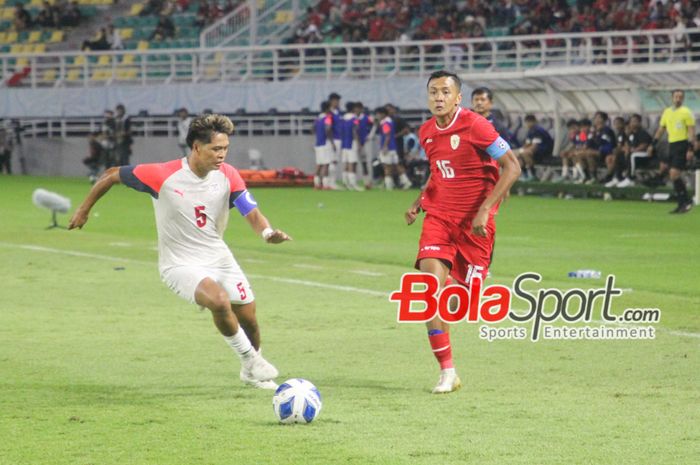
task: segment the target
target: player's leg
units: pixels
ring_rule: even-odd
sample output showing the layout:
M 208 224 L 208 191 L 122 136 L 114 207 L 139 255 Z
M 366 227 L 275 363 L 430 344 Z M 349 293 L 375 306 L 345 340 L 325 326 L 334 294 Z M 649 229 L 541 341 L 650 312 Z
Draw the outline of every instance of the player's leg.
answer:
M 683 172 L 686 168 L 687 164 L 686 154 L 688 149 L 688 143 L 684 141 L 669 144 L 669 150 L 670 166 L 669 177 L 672 183 L 678 202 L 678 207 L 670 213 L 686 213 L 692 208 L 693 202 L 688 194 L 686 185 L 683 176 Z
M 194 302 L 210 310 L 215 324 L 227 343 L 238 355 L 241 360 L 241 373 L 245 372 L 253 380 L 262 382 L 274 379 L 278 374 L 277 370 L 262 357 L 251 342 L 245 330 L 242 330 L 231 303 L 229 294 L 226 289 L 209 276 L 199 282 L 194 293 Z M 259 335 L 257 341 L 259 345 Z M 258 386 L 263 388 L 268 386 Z
M 419 244 L 419 251 L 415 266 L 422 272 L 433 274 L 438 280 L 441 290 L 449 278 L 450 269 L 455 252 L 452 242 L 453 228 L 457 226 L 431 215 L 426 215 Z M 432 393 L 445 393 L 454 391 L 461 386 L 461 382 L 457 376 L 453 361 L 450 339 L 449 325 L 437 317 L 426 323 L 431 349 L 440 367 L 440 378 Z
M 245 332 L 255 350 L 260 350 L 260 331 L 256 316 L 256 303 L 254 301 L 246 304 L 232 304 L 232 309 L 240 325 Z

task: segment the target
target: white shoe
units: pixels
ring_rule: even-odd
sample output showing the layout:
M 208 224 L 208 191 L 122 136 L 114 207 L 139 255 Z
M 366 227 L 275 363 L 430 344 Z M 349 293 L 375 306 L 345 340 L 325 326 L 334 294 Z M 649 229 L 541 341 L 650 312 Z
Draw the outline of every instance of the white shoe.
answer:
M 401 185 L 401 189 L 403 190 L 407 190 L 411 189 L 412 185 L 411 183 L 405 183 Z
M 438 383 L 432 391 L 433 394 L 441 394 L 453 392 L 461 388 L 461 381 L 459 377 L 458 377 L 454 368 L 441 370 L 441 374 Z
M 614 177 L 609 181 L 605 185 L 606 188 L 619 187 L 619 185 L 621 182 L 620 180 Z
M 268 381 L 275 378 L 280 374 L 274 366 L 264 359 L 259 352 L 255 352 L 249 359 L 242 361 L 242 367 L 241 372 L 245 372 L 249 377 L 258 381 Z
M 635 185 L 635 182 L 633 181 L 629 178 L 626 178 L 624 179 L 618 183 L 617 187 L 622 188 L 631 187 Z
M 254 378 L 244 369 L 241 369 L 240 373 L 240 377 L 241 381 L 247 384 L 259 389 L 270 390 L 275 390 L 278 388 L 278 384 L 271 380 L 261 381 Z

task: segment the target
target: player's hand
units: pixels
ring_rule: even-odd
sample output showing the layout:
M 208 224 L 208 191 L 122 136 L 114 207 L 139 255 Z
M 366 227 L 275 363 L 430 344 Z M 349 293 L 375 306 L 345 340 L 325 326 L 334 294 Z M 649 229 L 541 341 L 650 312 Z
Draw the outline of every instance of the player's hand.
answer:
M 488 221 L 489 215 L 489 211 L 483 211 L 480 209 L 474 218 L 472 222 L 472 234 L 483 237 L 487 237 L 488 233 L 486 225 Z
M 87 221 L 89 217 L 89 212 L 86 212 L 79 208 L 73 215 L 69 222 L 68 229 L 71 230 L 77 228 L 81 229 Z
M 417 218 L 418 214 L 421 212 L 420 199 L 421 198 L 417 199 L 405 213 L 405 218 L 407 225 L 413 224 Z
M 266 239 L 266 243 L 276 244 L 281 243 L 285 241 L 291 241 L 292 239 L 290 236 L 281 230 L 275 229 Z

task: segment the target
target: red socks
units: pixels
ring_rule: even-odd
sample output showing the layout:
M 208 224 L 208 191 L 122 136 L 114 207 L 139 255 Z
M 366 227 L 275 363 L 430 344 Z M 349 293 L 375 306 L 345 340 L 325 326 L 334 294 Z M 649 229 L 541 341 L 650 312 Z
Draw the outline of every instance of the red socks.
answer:
M 433 352 L 439 364 L 441 369 L 454 368 L 451 349 L 449 334 L 439 330 L 430 330 L 428 333 L 429 341 Z

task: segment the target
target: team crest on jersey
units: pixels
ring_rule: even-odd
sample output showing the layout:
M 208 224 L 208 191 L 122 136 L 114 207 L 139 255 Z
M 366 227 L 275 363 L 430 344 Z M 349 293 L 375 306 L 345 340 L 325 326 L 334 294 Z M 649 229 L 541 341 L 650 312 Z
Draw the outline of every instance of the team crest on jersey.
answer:
M 455 134 L 453 134 L 450 139 L 450 143 L 453 150 L 456 150 L 458 147 L 460 143 L 460 139 L 459 135 Z

